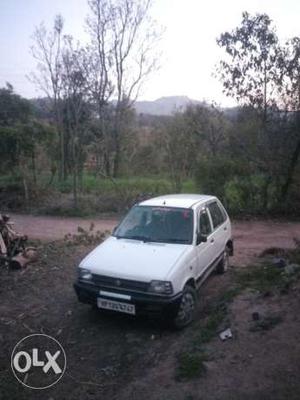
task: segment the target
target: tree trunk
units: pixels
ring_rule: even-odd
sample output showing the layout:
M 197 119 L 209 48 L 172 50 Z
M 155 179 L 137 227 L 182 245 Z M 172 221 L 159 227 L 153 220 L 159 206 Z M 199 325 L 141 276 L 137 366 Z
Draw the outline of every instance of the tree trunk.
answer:
M 66 176 L 65 171 L 65 152 L 64 133 L 62 127 L 61 120 L 61 116 L 59 108 L 60 106 L 57 98 L 55 93 L 54 103 L 55 111 L 55 119 L 56 129 L 59 137 L 60 151 L 60 155 L 59 176 L 59 180 L 61 181 L 65 180 Z
M 104 166 L 105 172 L 107 176 L 110 176 L 111 170 L 110 165 L 109 154 L 107 150 L 105 150 L 104 154 L 103 158 L 104 156 Z
M 113 167 L 113 177 L 116 178 L 118 177 L 119 173 L 120 154 L 120 148 L 119 139 L 117 139 L 115 145 L 115 151 Z
M 27 177 L 23 176 L 23 181 L 24 195 L 25 201 L 28 202 L 29 200 L 29 192 L 27 183 L 26 178 Z
M 285 201 L 287 197 L 288 193 L 289 190 L 293 180 L 294 175 L 297 165 L 300 154 L 300 110 L 298 110 L 296 117 L 296 121 L 298 133 L 298 140 L 290 161 L 290 163 L 287 169 L 287 173 L 285 182 L 282 187 L 281 194 L 281 202 Z M 300 83 L 299 81 L 298 98 L 298 104 L 300 108 Z
M 281 190 L 281 197 L 280 199 L 282 203 L 286 200 L 290 187 L 292 183 L 295 171 L 298 161 L 300 154 L 300 139 L 299 139 L 296 146 L 294 151 L 289 165 L 287 171 L 287 176 Z
M 33 181 L 35 186 L 37 185 L 37 179 L 36 170 L 35 153 L 33 149 L 31 156 L 32 166 Z
M 262 195 L 263 193 L 263 203 L 262 205 L 264 210 L 266 210 L 268 209 L 269 199 L 269 187 L 271 183 L 271 177 L 269 176 L 266 177 L 265 186 L 264 184 Z

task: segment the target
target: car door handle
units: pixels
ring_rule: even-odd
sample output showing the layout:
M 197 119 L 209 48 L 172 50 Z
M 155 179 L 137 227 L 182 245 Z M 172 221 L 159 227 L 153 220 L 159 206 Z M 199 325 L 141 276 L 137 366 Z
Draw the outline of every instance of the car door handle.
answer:
M 209 241 L 212 243 L 214 243 L 214 239 L 213 238 Z
M 224 230 L 225 231 L 227 231 L 227 227 L 225 225 Z

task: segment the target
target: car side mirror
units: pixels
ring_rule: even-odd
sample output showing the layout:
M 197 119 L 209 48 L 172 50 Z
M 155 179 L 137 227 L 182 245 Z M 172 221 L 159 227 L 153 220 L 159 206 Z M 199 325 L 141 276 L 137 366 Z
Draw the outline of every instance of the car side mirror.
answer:
M 203 234 L 200 232 L 198 232 L 197 235 L 197 239 L 196 243 L 197 245 L 203 242 L 207 242 L 207 236 Z

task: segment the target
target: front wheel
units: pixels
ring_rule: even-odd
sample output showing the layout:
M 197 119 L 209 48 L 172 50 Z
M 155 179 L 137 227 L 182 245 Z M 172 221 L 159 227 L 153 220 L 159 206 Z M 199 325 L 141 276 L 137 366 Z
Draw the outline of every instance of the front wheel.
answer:
M 176 316 L 173 321 L 173 323 L 176 329 L 181 329 L 185 327 L 190 324 L 193 320 L 194 319 L 195 311 L 197 300 L 197 295 L 196 290 L 192 287 L 188 285 L 187 284 L 184 288 L 180 305 Z

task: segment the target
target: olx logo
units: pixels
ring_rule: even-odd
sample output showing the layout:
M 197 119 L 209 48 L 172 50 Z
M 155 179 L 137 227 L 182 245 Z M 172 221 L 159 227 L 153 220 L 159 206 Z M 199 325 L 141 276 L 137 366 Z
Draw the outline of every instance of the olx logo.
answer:
M 58 382 L 62 377 L 65 371 L 66 365 L 66 357 L 65 352 L 62 346 L 57 340 L 50 336 L 43 334 L 34 334 L 26 337 L 19 341 L 12 352 L 11 363 L 12 371 L 19 382 L 28 387 L 34 389 L 43 389 L 48 388 Z

